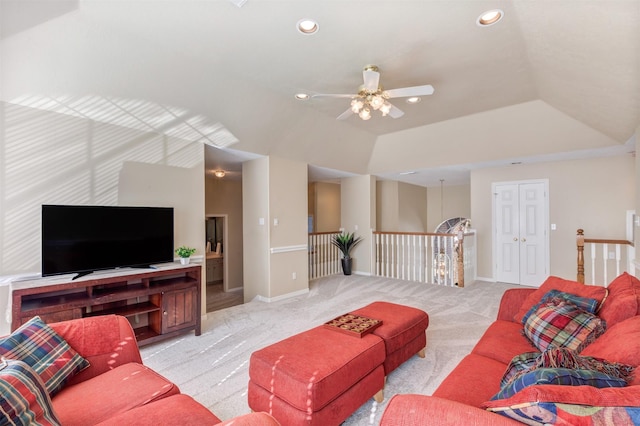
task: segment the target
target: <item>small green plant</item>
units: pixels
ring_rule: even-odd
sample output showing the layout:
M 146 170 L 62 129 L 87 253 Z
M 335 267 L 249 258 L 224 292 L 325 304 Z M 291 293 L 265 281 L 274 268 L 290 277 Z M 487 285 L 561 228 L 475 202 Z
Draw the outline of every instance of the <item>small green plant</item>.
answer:
M 362 237 L 356 237 L 354 233 L 347 233 L 349 232 L 336 235 L 332 237 L 331 243 L 335 246 L 342 252 L 343 258 L 348 259 L 350 258 L 350 252 L 356 245 L 362 241 Z
M 179 246 L 175 251 L 175 252 L 179 257 L 184 258 L 188 258 L 197 251 L 195 250 L 197 249 L 184 246 Z

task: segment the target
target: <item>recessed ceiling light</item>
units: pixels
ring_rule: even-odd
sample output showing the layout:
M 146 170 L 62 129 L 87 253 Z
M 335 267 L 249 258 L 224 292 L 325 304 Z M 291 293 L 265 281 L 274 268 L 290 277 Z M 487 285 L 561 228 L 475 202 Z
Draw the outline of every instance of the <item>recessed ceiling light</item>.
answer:
M 294 95 L 297 100 L 307 100 L 311 97 L 308 94 L 304 93 L 298 93 Z
M 478 17 L 476 22 L 478 26 L 484 27 L 492 25 L 496 23 L 501 20 L 504 15 L 503 11 L 499 9 L 493 9 L 495 10 L 490 10 L 483 13 Z
M 406 102 L 410 104 L 416 104 L 420 102 L 421 100 L 421 98 L 419 97 L 411 97 L 406 99 Z
M 319 27 L 317 22 L 313 20 L 309 19 L 301 19 L 303 20 L 298 21 L 297 26 L 298 31 L 302 33 L 302 34 L 309 35 L 316 33 L 318 31 Z
M 417 172 L 415 171 L 408 171 L 406 172 L 402 172 L 398 174 L 400 175 L 410 175 L 417 174 Z

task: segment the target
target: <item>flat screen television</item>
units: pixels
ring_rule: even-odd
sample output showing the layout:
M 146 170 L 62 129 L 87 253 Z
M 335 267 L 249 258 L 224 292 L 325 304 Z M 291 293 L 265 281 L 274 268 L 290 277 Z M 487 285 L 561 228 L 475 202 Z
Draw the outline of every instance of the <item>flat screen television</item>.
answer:
M 127 267 L 149 267 L 155 264 L 172 262 L 174 258 L 174 208 L 154 207 L 90 206 L 66 205 L 42 205 L 42 276 L 77 273 L 74 279 L 94 271 Z

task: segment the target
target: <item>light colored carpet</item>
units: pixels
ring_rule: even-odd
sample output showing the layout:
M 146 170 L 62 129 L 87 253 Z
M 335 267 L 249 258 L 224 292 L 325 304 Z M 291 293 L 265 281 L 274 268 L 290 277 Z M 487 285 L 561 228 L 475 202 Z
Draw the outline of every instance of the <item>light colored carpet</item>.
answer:
M 312 281 L 307 295 L 270 303 L 255 301 L 209 313 L 203 324 L 201 336 L 195 337 L 192 333 L 142 348 L 143 362 L 178 385 L 182 392 L 192 396 L 223 420 L 249 412 L 247 393 L 249 357 L 253 351 L 320 324 L 337 316 L 378 300 L 403 304 L 422 309 L 429 314 L 430 324 L 427 330 L 427 347 L 425 359 L 414 356 L 389 375 L 384 392 L 385 400 L 379 405 L 372 398 L 345 421 L 343 425 L 377 425 L 389 399 L 397 393 L 431 394 L 443 379 L 472 348 L 496 316 L 500 298 L 505 290 L 515 286 L 498 283 L 475 282 L 463 288 L 438 286 L 378 277 L 350 276 L 337 275 Z

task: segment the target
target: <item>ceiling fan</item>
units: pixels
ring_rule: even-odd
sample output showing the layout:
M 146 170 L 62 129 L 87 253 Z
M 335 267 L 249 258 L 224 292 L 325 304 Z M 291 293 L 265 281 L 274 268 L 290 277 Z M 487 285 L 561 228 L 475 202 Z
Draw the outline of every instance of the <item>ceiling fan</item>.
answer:
M 390 103 L 388 99 L 404 97 L 414 97 L 434 94 L 434 88 L 430 85 L 415 86 L 386 90 L 383 89 L 379 82 L 380 78 L 379 68 L 375 65 L 367 65 L 363 71 L 363 78 L 364 84 L 360 86 L 359 90 L 357 94 L 314 94 L 311 98 L 321 97 L 352 98 L 350 108 L 336 118 L 339 120 L 345 120 L 353 114 L 358 114 L 361 119 L 368 120 L 371 118 L 371 113 L 374 109 L 380 111 L 383 116 L 389 116 L 395 119 L 404 115 L 404 112 Z

